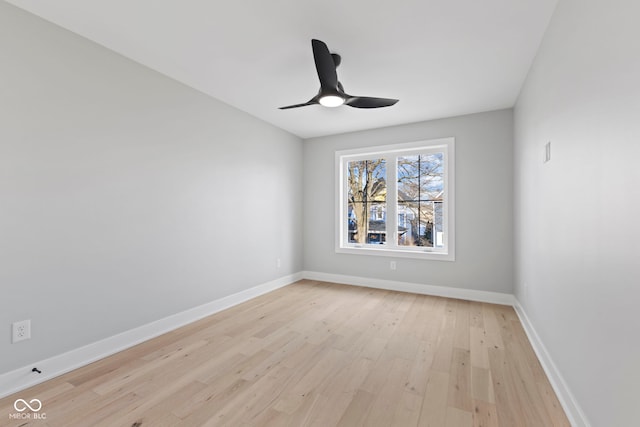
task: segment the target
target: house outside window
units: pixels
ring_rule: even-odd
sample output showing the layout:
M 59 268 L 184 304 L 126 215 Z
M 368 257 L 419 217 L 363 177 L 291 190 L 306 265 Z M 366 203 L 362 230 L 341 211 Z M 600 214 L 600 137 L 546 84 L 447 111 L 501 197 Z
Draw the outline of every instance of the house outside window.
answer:
M 434 140 L 336 152 L 336 191 L 338 199 L 336 218 L 336 251 L 340 253 L 351 253 L 454 261 L 454 138 L 443 138 Z

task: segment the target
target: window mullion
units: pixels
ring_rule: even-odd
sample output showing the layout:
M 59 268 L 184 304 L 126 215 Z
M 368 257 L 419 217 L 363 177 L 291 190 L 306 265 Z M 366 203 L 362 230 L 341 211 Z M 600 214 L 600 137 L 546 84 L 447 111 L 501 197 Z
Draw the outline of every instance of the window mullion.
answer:
M 349 236 L 349 229 L 347 221 L 348 215 L 348 196 L 349 192 L 348 183 L 348 160 L 341 160 L 340 166 L 341 168 L 341 179 L 342 183 L 341 190 L 341 202 L 342 210 L 341 214 L 339 218 L 340 226 L 340 237 L 343 245 L 347 245 L 349 241 L 348 234 Z

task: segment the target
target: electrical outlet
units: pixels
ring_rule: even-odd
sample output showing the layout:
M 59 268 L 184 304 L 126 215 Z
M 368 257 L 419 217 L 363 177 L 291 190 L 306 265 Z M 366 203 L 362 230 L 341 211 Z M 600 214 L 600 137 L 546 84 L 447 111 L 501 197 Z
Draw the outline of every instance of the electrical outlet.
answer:
M 21 321 L 15 322 L 12 325 L 12 343 L 16 343 L 21 341 L 26 340 L 31 338 L 31 333 L 30 320 L 25 320 Z
M 390 264 L 390 269 L 395 271 L 397 266 L 396 261 L 391 261 Z
M 280 269 L 281 267 L 281 259 L 279 258 L 277 258 L 276 263 L 277 268 Z

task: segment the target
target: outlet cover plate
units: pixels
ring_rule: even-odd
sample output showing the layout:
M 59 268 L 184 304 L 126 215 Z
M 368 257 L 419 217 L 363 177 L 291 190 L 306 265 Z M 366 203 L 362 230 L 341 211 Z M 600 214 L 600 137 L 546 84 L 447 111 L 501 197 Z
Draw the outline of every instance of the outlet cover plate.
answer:
M 21 341 L 31 339 L 30 320 L 24 320 L 22 321 L 14 322 L 12 325 L 12 343 L 16 343 Z

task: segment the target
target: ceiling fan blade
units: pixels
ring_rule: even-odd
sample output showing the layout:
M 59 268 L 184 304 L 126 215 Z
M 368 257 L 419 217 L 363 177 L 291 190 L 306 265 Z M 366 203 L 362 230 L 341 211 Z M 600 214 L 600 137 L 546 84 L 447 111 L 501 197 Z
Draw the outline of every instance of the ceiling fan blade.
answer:
M 278 108 L 282 110 L 296 108 L 312 105 L 314 105 L 318 104 L 318 102 L 313 100 L 305 103 L 297 104 L 281 107 Z
M 392 106 L 399 101 L 396 99 L 379 98 L 371 97 L 365 97 L 351 96 L 346 100 L 345 104 L 357 108 L 376 108 Z
M 321 85 L 322 88 L 327 88 L 336 89 L 338 82 L 336 70 L 336 64 L 326 44 L 320 40 L 312 39 L 312 47 L 316 68 Z

